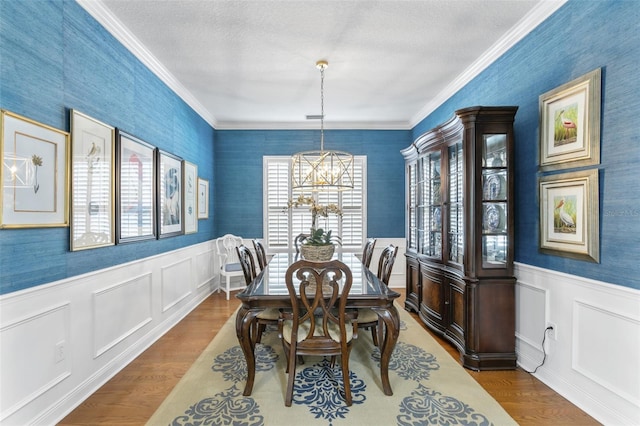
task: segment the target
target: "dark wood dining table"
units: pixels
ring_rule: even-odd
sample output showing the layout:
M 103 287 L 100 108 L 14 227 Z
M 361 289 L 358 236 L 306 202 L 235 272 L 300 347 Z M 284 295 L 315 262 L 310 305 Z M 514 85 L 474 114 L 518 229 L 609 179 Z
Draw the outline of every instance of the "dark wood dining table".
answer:
M 251 395 L 255 377 L 255 344 L 251 336 L 253 322 L 258 314 L 267 308 L 290 308 L 291 304 L 285 280 L 285 274 L 288 267 L 299 258 L 293 253 L 279 253 L 274 255 L 266 267 L 245 290 L 236 295 L 243 302 L 236 316 L 236 333 L 247 362 L 247 380 L 243 394 L 245 396 Z M 384 338 L 380 345 L 381 358 L 379 364 L 384 395 L 393 395 L 389 379 L 388 369 L 391 356 L 399 335 L 399 313 L 392 302 L 401 295 L 390 289 L 383 283 L 352 253 L 338 253 L 333 256 L 346 264 L 352 271 L 353 280 L 347 303 L 347 309 L 370 308 L 376 312 L 384 325 Z

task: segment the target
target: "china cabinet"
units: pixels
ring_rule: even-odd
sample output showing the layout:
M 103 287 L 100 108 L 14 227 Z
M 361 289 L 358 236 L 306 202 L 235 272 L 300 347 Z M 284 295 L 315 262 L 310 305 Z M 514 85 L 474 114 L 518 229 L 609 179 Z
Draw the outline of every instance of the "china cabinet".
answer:
M 514 185 L 513 178 L 513 123 L 517 107 L 478 107 L 459 109 L 450 120 L 424 133 L 402 152 L 406 162 L 406 310 L 416 311 L 425 324 L 458 347 L 464 366 L 474 370 L 515 368 L 515 278 L 513 274 L 514 241 L 513 228 Z

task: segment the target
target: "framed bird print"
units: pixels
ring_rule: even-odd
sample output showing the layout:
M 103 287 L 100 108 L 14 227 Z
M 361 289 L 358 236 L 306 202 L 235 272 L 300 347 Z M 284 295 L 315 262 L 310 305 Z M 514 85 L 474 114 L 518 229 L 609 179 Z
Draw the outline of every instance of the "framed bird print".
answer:
M 72 178 L 71 185 L 71 218 L 70 247 L 71 251 L 107 246 L 115 244 L 114 237 L 114 145 L 115 129 L 85 114 L 72 109 L 71 114 L 71 172 Z
M 601 93 L 601 71 L 599 68 L 542 95 L 539 98 L 540 136 L 540 168 L 544 171 L 587 166 L 600 163 L 600 115 Z
M 539 178 L 540 217 L 540 248 L 542 252 L 577 259 L 599 262 L 599 174 L 597 169 L 543 176 Z

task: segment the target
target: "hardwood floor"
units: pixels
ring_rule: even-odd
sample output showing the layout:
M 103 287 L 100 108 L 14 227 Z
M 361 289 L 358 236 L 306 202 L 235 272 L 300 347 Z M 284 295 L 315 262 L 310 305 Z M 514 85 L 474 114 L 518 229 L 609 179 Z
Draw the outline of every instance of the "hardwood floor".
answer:
M 238 306 L 240 302 L 233 297 L 227 301 L 223 292 L 213 294 L 183 320 L 61 421 L 59 425 L 142 425 L 147 421 Z M 503 407 L 520 425 L 595 425 L 599 423 L 528 373 L 519 369 L 511 371 L 484 371 L 479 373 L 467 370 Z M 457 361 L 459 355 L 456 349 L 447 342 L 433 335 Z M 404 291 L 400 290 L 400 302 L 404 304 Z

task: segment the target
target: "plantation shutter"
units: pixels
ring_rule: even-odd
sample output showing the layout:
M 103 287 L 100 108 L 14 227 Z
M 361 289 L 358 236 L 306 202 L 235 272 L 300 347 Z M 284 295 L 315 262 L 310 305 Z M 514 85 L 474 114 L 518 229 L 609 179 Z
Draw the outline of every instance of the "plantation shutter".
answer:
M 265 241 L 268 251 L 285 251 L 290 248 L 294 237 L 301 233 L 309 234 L 310 230 L 312 217 L 308 206 L 287 209 L 288 201 L 297 198 L 301 193 L 290 189 L 290 156 L 266 156 L 263 160 L 264 180 L 264 193 Z M 319 217 L 317 224 L 318 228 L 328 229 L 342 238 L 343 249 L 350 251 L 361 250 L 365 236 L 366 221 L 364 215 L 366 208 L 366 156 L 355 156 L 354 161 L 355 188 L 351 191 L 335 192 L 320 192 L 312 194 L 307 193 L 303 195 L 316 197 L 316 201 L 322 205 L 335 204 L 341 208 L 343 212 L 342 220 L 335 215 L 331 214 L 327 218 Z

